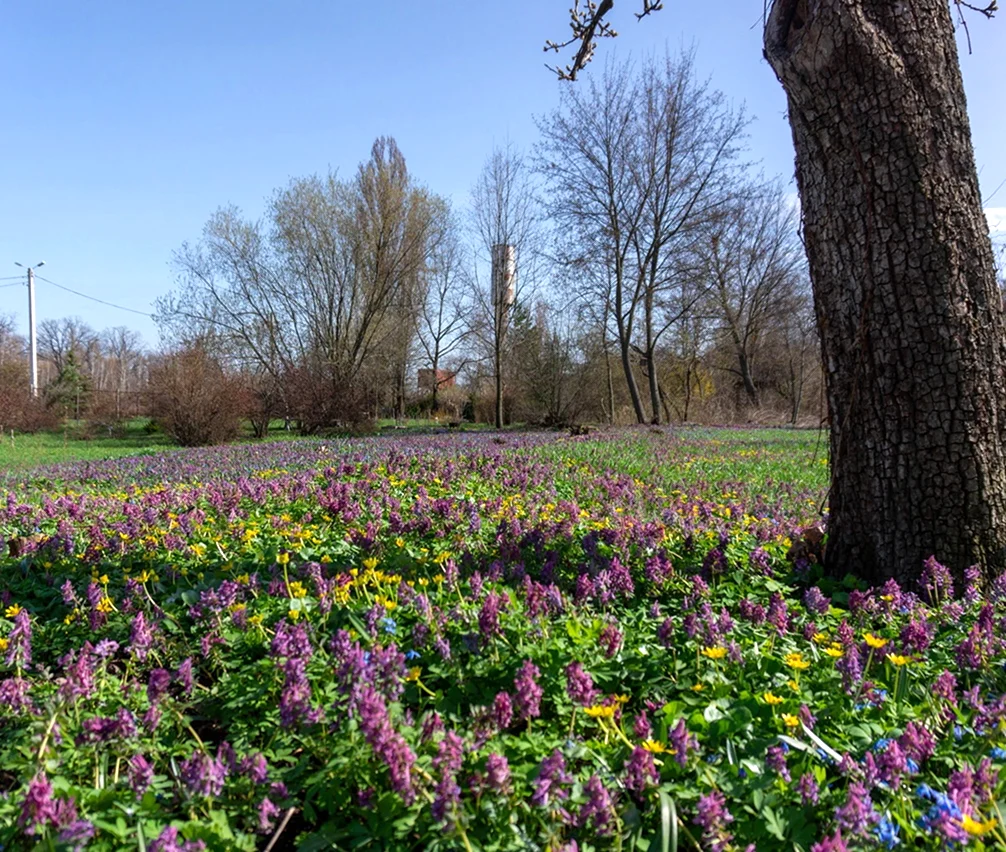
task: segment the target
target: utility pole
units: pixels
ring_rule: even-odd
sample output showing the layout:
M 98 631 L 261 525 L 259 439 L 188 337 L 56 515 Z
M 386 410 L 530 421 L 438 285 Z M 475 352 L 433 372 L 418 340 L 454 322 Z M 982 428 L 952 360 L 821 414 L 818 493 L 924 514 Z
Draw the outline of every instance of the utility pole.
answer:
M 33 267 L 24 267 L 21 263 L 15 262 L 16 266 L 27 269 L 29 301 L 29 321 L 30 377 L 30 392 L 32 397 L 38 397 L 38 373 L 36 327 L 35 314 L 34 271 Z M 40 261 L 35 268 L 43 267 L 46 262 Z

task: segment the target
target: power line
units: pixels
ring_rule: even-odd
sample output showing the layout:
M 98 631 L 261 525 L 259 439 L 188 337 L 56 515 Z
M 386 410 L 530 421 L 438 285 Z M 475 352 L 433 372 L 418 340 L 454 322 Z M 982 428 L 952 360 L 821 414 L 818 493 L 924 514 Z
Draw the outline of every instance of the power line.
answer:
M 16 276 L 0 277 L 0 281 L 15 281 L 13 280 L 22 281 L 25 279 L 25 275 L 20 275 Z
M 8 283 L 4 284 L 0 284 L 0 288 L 14 286 L 18 286 L 24 283 L 19 281 L 17 282 Z
M 119 305 L 94 297 L 57 283 L 43 277 L 36 275 L 36 279 L 47 283 L 58 288 L 89 300 L 120 310 L 154 319 L 154 314 Z

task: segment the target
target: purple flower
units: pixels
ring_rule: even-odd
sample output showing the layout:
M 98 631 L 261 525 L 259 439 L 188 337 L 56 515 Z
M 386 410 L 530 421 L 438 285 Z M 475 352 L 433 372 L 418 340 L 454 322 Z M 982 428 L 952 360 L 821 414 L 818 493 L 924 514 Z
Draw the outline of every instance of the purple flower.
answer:
M 825 837 L 819 842 L 812 845 L 811 852 L 849 852 L 849 848 L 845 843 L 841 835 L 841 831 L 836 831 L 835 834 L 829 837 Z
M 190 697 L 193 690 L 192 658 L 188 657 L 178 667 L 175 673 L 175 677 L 181 685 L 184 697 Z
M 35 835 L 39 830 L 54 822 L 56 815 L 56 803 L 53 797 L 53 789 L 44 772 L 40 772 L 32 780 L 29 785 L 18 821 L 18 825 L 25 829 L 25 833 L 31 836 Z
M 154 774 L 153 765 L 142 755 L 137 754 L 130 759 L 127 772 L 129 785 L 138 798 L 142 797 L 152 782 Z
M 813 586 L 804 593 L 803 600 L 804 605 L 812 615 L 823 615 L 828 612 L 830 605 L 830 599 L 823 595 L 819 587 Z
M 879 815 L 873 809 L 871 798 L 864 784 L 858 781 L 853 781 L 849 786 L 846 802 L 835 810 L 836 822 L 839 829 L 854 837 L 865 837 L 871 825 L 879 819 Z
M 727 849 L 732 839 L 732 834 L 726 830 L 726 826 L 734 820 L 726 807 L 726 800 L 721 792 L 714 790 L 708 794 L 701 796 L 698 801 L 696 814 L 692 822 L 703 829 L 703 837 L 707 844 L 707 848 L 715 852 L 722 852 Z
M 36 712 L 35 706 L 29 695 L 31 683 L 25 678 L 13 677 L 0 681 L 0 707 L 8 709 L 12 713 L 16 715 L 26 712 L 32 713 Z
M 623 638 L 622 634 L 614 624 L 606 624 L 601 631 L 598 640 L 602 650 L 606 657 L 610 659 L 615 656 L 622 643 Z
M 151 852 L 198 852 L 205 849 L 205 844 L 202 840 L 179 842 L 179 830 L 173 826 L 167 826 L 151 844 L 149 848 Z
M 791 781 L 791 776 L 787 766 L 786 751 L 782 746 L 772 746 L 767 750 L 766 757 L 766 767 L 775 772 L 787 783 Z
M 10 667 L 16 667 L 27 669 L 31 669 L 32 653 L 31 641 L 32 631 L 28 611 L 22 607 L 13 618 L 13 627 L 8 637 L 7 653 L 5 660 L 5 664 Z
M 578 820 L 581 827 L 585 827 L 590 823 L 598 834 L 603 836 L 609 832 L 612 815 L 612 801 L 610 795 L 597 775 L 592 775 L 588 780 L 584 788 L 584 792 L 588 797 L 588 801 L 581 807 Z
M 625 775 L 624 782 L 627 789 L 639 795 L 643 794 L 648 787 L 656 783 L 659 779 L 659 774 L 656 768 L 652 754 L 641 746 L 636 746 L 625 766 Z
M 531 798 L 531 804 L 541 807 L 547 807 L 553 799 L 559 800 L 564 799 L 568 796 L 568 791 L 564 788 L 573 783 L 573 778 L 567 771 L 564 757 L 560 751 L 556 749 L 542 761 L 538 775 L 533 784 L 534 789 Z
M 500 732 L 504 731 L 512 724 L 513 716 L 513 705 L 509 693 L 505 692 L 499 692 L 494 699 L 492 709 L 492 717 L 495 724 Z
M 67 846 L 75 852 L 83 850 L 95 835 L 96 831 L 95 827 L 89 820 L 75 819 L 66 823 L 60 823 L 62 827 L 57 837 L 58 842 Z
M 256 753 L 242 758 L 238 766 L 238 772 L 244 775 L 255 784 L 263 784 L 267 782 L 268 778 L 268 763 L 265 757 L 260 753 Z
M 519 720 L 529 720 L 540 715 L 540 707 L 543 691 L 536 680 L 540 675 L 539 669 L 529 660 L 525 660 L 515 679 L 515 704 Z
M 950 601 L 954 595 L 953 581 L 949 570 L 937 561 L 934 556 L 930 556 L 925 562 L 919 581 L 919 585 L 923 592 L 925 598 L 929 603 L 938 605 Z
M 227 768 L 223 761 L 218 758 L 213 758 L 203 752 L 195 751 L 189 759 L 181 763 L 180 770 L 181 779 L 190 795 L 196 795 L 212 797 L 218 797 L 222 792 L 228 772 Z
M 582 706 L 589 706 L 595 703 L 599 693 L 595 688 L 590 674 L 584 670 L 579 662 L 571 662 L 566 668 L 566 690 L 571 701 Z
M 502 630 L 500 626 L 500 612 L 505 609 L 509 599 L 504 595 L 491 593 L 487 596 L 479 613 L 478 619 L 479 627 L 483 642 L 487 644 L 494 638 L 502 634 Z
M 147 691 L 148 702 L 153 705 L 158 704 L 163 696 L 167 693 L 171 682 L 171 676 L 169 672 L 162 668 L 156 668 L 150 671 L 148 678 Z
M 438 823 L 449 819 L 459 804 L 461 791 L 454 775 L 444 771 L 434 789 L 434 798 L 431 804 L 431 814 Z
M 817 805 L 819 796 L 819 789 L 817 781 L 812 772 L 806 772 L 798 779 L 796 788 L 804 805 Z
M 263 833 L 271 832 L 274 828 L 274 821 L 280 813 L 280 809 L 266 796 L 260 803 L 258 809 L 258 821 L 259 831 Z
M 680 718 L 676 726 L 668 732 L 668 741 L 670 745 L 676 761 L 682 766 L 686 765 L 689 751 L 697 747 L 697 739 L 689 733 L 683 718 Z
M 509 785 L 511 774 L 508 762 L 505 756 L 500 755 L 496 753 L 492 753 L 487 757 L 486 764 L 486 780 L 489 788 L 498 793 L 506 793 Z

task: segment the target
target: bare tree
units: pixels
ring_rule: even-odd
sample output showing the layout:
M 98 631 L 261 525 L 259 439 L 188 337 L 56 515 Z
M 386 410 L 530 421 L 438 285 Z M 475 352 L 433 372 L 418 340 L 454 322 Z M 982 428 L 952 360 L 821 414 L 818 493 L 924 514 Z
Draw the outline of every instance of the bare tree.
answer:
M 418 312 L 418 335 L 425 363 L 430 371 L 431 410 L 435 412 L 439 404 L 439 392 L 445 380 L 441 378 L 442 369 L 447 359 L 459 352 L 471 332 L 468 322 L 471 309 L 470 296 L 466 287 L 465 268 L 466 256 L 460 237 L 460 226 L 452 215 L 444 218 L 444 232 L 430 255 L 427 272 L 428 284 L 425 297 Z
M 634 76 L 630 66 L 608 66 L 600 83 L 592 81 L 587 91 L 576 88 L 564 89 L 560 108 L 539 124 L 544 139 L 537 158 L 553 192 L 549 211 L 562 223 L 567 245 L 560 253 L 568 259 L 585 258 L 610 266 L 611 306 L 621 352 L 623 371 L 638 422 L 647 420 L 635 377 L 632 353 L 638 354 L 646 367 L 650 391 L 651 421 L 660 422 L 657 351 L 662 335 L 690 309 L 690 303 L 679 299 L 682 294 L 698 296 L 675 286 L 681 275 L 679 259 L 702 226 L 719 215 L 734 177 L 733 163 L 746 120 L 725 105 L 722 96 L 696 81 L 690 54 L 647 63 Z
M 104 330 L 100 337 L 104 357 L 110 364 L 109 373 L 114 394 L 114 412 L 116 420 L 121 420 L 123 413 L 123 398 L 142 369 L 141 364 L 143 357 L 142 341 L 139 334 L 123 325 Z M 107 389 L 98 384 L 99 390 Z
M 39 323 L 37 337 L 39 355 L 52 363 L 57 374 L 61 373 L 66 369 L 68 359 L 72 357 L 79 365 L 93 362 L 93 354 L 89 357 L 88 353 L 92 352 L 97 338 L 92 328 L 79 317 L 65 317 L 57 319 L 45 319 Z
M 0 365 L 4 365 L 21 359 L 25 350 L 25 341 L 16 331 L 16 324 L 13 315 L 0 315 Z
M 504 364 L 507 334 L 511 324 L 514 305 L 527 299 L 536 277 L 539 260 L 539 217 L 529 169 L 523 156 L 510 142 L 489 156 L 471 192 L 471 220 L 476 242 L 477 262 L 474 279 L 473 297 L 481 319 L 473 325 L 473 332 L 489 350 L 493 374 L 495 399 L 494 419 L 497 429 L 504 425 Z M 514 274 L 511 293 L 506 283 L 493 280 L 493 273 L 478 275 L 478 262 L 485 268 L 492 268 L 494 253 L 505 254 L 504 263 L 513 262 Z
M 755 361 L 763 338 L 791 304 L 804 260 L 797 233 L 795 212 L 777 187 L 763 191 L 756 191 L 738 199 L 733 207 L 709 233 L 708 244 L 702 252 L 706 260 L 712 299 L 716 307 L 720 334 L 733 357 L 726 369 L 737 377 L 750 406 L 759 406 L 759 388 Z
M 283 395 L 287 411 L 295 414 L 309 431 L 351 416 L 350 402 L 360 398 L 357 385 L 363 366 L 378 355 L 385 362 L 399 358 L 404 317 L 414 332 L 414 319 L 407 314 L 418 305 L 418 291 L 442 203 L 413 183 L 395 140 L 380 138 L 352 181 L 339 181 L 335 175 L 297 179 L 272 197 L 266 222 L 247 222 L 233 209 L 222 209 L 208 222 L 199 245 L 184 245 L 175 258 L 181 285 L 180 291 L 157 304 L 163 330 L 182 334 L 207 329 L 231 360 L 266 376 Z

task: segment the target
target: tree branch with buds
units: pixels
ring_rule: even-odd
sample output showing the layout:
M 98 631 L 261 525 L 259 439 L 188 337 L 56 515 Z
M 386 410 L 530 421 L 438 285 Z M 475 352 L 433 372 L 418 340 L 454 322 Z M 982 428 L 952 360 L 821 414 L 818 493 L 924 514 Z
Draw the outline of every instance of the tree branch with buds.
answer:
M 575 81 L 577 73 L 589 63 L 597 46 L 595 39 L 616 37 L 618 33 L 604 19 L 614 6 L 614 0 L 602 0 L 599 4 L 589 0 L 584 3 L 579 0 L 575 0 L 570 12 L 571 37 L 563 42 L 546 41 L 544 51 L 558 52 L 577 42 L 579 46 L 571 64 L 564 67 L 545 65 L 562 80 Z M 662 10 L 664 4 L 658 0 L 642 0 L 642 11 L 634 14 L 639 21 L 651 13 Z

